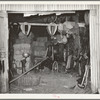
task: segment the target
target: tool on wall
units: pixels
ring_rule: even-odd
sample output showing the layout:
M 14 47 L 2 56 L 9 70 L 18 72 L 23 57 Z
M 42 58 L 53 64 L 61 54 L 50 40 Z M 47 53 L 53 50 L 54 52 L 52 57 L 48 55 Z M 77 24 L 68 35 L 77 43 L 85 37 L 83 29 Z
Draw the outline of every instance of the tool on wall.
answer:
M 4 64 L 5 60 L 4 62 L 6 55 L 5 51 L 4 53 L 4 48 L 3 48 L 1 49 L 0 50 L 0 73 L 4 73 L 5 69 L 5 62 Z
M 0 73 L 4 73 L 5 70 L 4 65 L 4 60 L 0 60 Z
M 85 88 L 87 84 L 88 80 L 89 70 L 89 65 L 85 65 L 85 71 L 81 84 L 79 84 L 77 85 L 81 88 Z

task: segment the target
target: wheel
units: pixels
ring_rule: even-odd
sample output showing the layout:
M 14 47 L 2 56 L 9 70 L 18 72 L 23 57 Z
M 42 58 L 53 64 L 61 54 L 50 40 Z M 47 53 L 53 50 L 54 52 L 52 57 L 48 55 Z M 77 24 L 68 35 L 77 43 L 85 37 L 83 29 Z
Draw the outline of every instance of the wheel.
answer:
M 52 65 L 52 71 L 54 72 L 58 72 L 58 62 L 56 61 L 54 61 Z

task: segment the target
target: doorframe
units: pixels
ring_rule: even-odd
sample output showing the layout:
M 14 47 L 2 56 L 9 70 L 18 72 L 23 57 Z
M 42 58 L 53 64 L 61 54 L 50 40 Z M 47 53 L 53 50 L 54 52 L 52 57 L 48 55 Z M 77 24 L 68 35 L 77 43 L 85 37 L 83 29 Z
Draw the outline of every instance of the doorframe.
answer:
M 96 19 L 96 16 L 92 17 L 94 16 L 92 16 L 93 12 L 94 9 L 88 9 L 90 14 L 89 21 L 90 19 L 90 28 L 89 26 L 90 34 L 89 32 L 90 36 L 90 63 L 95 59 L 91 58 L 93 57 L 93 54 L 91 50 L 91 47 L 93 44 L 92 40 L 93 36 L 92 35 L 94 31 L 93 32 L 94 27 L 92 30 L 91 25 L 92 24 L 96 23 L 95 22 L 95 21 L 93 23 L 92 19 L 96 20 L 94 19 Z M 90 86 L 92 87 L 91 88 L 94 94 L 96 92 L 98 87 L 97 83 L 93 82 L 98 80 L 93 79 L 96 78 L 92 75 L 95 75 L 92 73 L 96 73 L 94 71 L 94 66 L 95 66 L 92 62 L 91 67 L 91 76 L 92 74 L 91 79 L 91 83 L 92 83 L 94 84 Z M 28 13 L 30 11 L 25 11 Z M 15 11 L 17 14 L 19 11 L 18 12 Z M 96 85 L 95 87 L 94 85 L 95 83 Z M 84 8 L 83 10 L 85 10 Z M 9 13 L 8 11 L 7 13 Z M 66 4 L 66 6 L 67 6 L 67 5 Z M 86 10 L 87 10 L 87 9 L 86 8 Z M 76 10 L 75 9 L 75 11 L 76 11 Z M 14 12 L 14 11 L 13 10 L 13 12 Z M 92 25 L 92 27 L 93 27 L 93 26 Z M 8 38 L 9 38 L 9 37 L 8 36 Z M 9 47 L 9 46 L 8 45 L 8 47 Z M 9 59 L 8 58 L 8 60 L 9 60 Z
M 0 18 L 4 18 L 2 19 L 3 21 L 2 25 L 4 25 L 3 29 L 4 27 L 4 31 L 1 30 L 2 37 L 4 41 L 3 40 L 1 44 L 4 46 L 0 48 L 2 50 L 4 51 L 3 52 L 5 56 L 2 58 L 1 58 L 4 62 L 4 67 L 3 65 L 4 69 L 4 71 L 5 72 L 1 73 L 1 78 L 0 76 L 1 81 L 0 86 L 1 86 L 0 93 L 5 93 L 9 92 L 9 73 L 8 75 L 9 71 L 9 65 L 8 61 L 9 59 L 8 58 L 9 54 L 8 49 L 9 45 L 8 44 L 9 33 L 8 28 L 8 16 L 7 11 L 0 11 Z M 2 52 L 2 51 L 0 52 L 1 54 Z

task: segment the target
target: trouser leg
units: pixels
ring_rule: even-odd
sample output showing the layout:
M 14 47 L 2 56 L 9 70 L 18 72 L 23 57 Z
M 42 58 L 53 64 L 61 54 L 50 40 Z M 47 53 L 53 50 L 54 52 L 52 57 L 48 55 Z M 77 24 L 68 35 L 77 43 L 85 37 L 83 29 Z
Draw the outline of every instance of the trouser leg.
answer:
M 68 58 L 66 68 L 67 69 L 71 68 L 70 67 L 72 56 L 73 55 L 69 55 Z

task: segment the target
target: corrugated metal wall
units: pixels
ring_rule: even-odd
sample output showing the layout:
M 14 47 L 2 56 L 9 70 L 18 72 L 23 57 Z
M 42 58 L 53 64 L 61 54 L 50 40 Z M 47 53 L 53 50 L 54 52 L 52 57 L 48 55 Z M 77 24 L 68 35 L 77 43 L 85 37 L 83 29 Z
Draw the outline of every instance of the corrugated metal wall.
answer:
M 90 49 L 91 53 L 91 80 L 92 86 L 91 84 L 93 92 L 96 92 L 99 87 L 100 89 L 99 83 L 100 85 L 100 49 L 99 51 L 100 45 L 99 46 L 100 40 L 100 18 L 99 20 L 100 12 L 100 5 L 95 5 L 91 4 L 93 5 L 89 4 L 90 5 L 84 4 L 68 4 L 64 3 L 66 4 L 0 4 L 0 10 L 13 11 L 46 11 L 61 10 L 90 10 L 90 45 L 91 51 Z
M 16 11 L 46 11 L 50 10 L 48 11 L 52 10 L 50 11 L 55 10 L 80 10 L 91 9 L 95 9 L 96 7 L 96 5 L 92 5 L 80 4 L 68 4 L 64 3 L 66 4 L 0 4 L 0 10 Z

